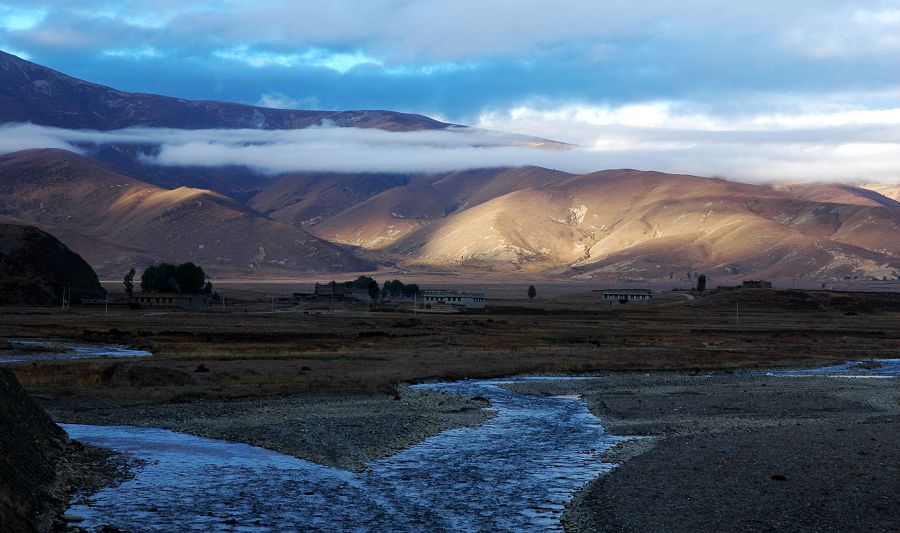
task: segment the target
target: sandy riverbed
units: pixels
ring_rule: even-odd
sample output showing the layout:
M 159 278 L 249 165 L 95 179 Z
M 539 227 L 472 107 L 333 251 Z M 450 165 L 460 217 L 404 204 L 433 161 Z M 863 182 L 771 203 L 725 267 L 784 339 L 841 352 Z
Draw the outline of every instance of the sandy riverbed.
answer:
M 563 518 L 568 531 L 702 531 L 743 530 L 892 531 L 900 521 L 900 384 L 897 379 L 844 379 L 824 377 L 790 378 L 759 375 L 660 373 L 622 373 L 584 382 L 517 385 L 517 390 L 550 395 L 579 393 L 611 434 L 655 436 L 631 442 L 606 453 L 605 460 L 622 463 L 619 467 L 589 484 L 577 494 Z
M 48 411 L 58 423 L 157 427 L 194 435 L 255 445 L 325 465 L 356 471 L 362 470 L 368 462 L 391 455 L 431 436 L 452 428 L 477 425 L 491 417 L 493 412 L 483 409 L 490 404 L 486 401 L 452 395 L 437 391 L 426 391 L 400 387 L 400 399 L 384 394 L 308 395 L 284 397 L 268 397 L 233 400 L 196 400 L 189 403 L 170 403 L 124 407 L 69 410 L 56 408 Z

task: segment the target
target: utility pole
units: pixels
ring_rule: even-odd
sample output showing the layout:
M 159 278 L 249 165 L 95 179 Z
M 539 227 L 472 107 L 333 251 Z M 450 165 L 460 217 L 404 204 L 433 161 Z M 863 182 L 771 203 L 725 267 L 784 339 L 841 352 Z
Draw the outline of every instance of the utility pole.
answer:
M 736 303 L 736 325 L 738 326 L 740 325 L 739 318 L 739 298 Z
M 104 315 L 108 315 L 108 291 L 105 296 L 105 310 Z

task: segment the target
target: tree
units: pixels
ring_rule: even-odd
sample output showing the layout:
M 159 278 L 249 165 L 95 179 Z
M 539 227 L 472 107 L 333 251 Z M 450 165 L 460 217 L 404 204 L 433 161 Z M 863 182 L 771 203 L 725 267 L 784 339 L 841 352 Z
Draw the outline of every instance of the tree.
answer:
M 413 296 L 417 295 L 420 291 L 420 287 L 416 284 L 407 284 L 409 285 L 404 285 L 401 289 L 402 294 L 409 296 Z
M 420 289 L 417 284 L 405 284 L 396 279 L 391 281 L 386 281 L 383 286 L 381 292 L 382 299 L 394 298 L 401 296 L 413 296 L 419 293 Z
M 530 285 L 527 290 L 527 294 L 530 300 L 533 300 L 536 296 L 537 294 L 536 289 L 534 285 Z
M 697 289 L 700 293 L 701 292 L 705 291 L 707 282 L 707 276 L 704 274 L 700 274 L 697 278 Z
M 181 292 L 193 294 L 202 292 L 206 282 L 206 276 L 203 269 L 191 262 L 187 262 L 177 266 L 174 273 L 174 277 L 179 287 Z
M 373 303 L 377 300 L 380 290 L 378 284 L 373 279 L 373 283 L 369 284 L 367 290 L 368 288 L 368 293 Z
M 131 268 L 124 278 L 123 282 L 126 294 L 129 298 L 133 295 L 134 285 L 134 278 L 136 274 L 135 268 Z
M 206 280 L 206 275 L 202 268 L 190 262 L 176 266 L 168 263 L 148 266 L 141 275 L 141 288 L 143 292 L 170 292 L 194 294 L 201 293 L 211 294 L 212 290 L 212 284 Z

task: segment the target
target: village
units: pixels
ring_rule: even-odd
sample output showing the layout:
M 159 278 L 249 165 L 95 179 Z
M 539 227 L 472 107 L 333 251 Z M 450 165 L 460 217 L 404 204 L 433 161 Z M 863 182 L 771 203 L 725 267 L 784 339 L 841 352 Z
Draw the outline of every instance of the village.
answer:
M 489 301 L 483 290 L 477 290 L 477 284 L 472 288 L 462 289 L 458 287 L 423 288 L 417 283 L 404 283 L 397 279 L 386 281 L 381 285 L 370 276 L 360 276 L 354 280 L 341 282 L 314 282 L 311 291 L 293 291 L 289 296 L 285 294 L 287 287 L 282 286 L 277 294 L 268 292 L 264 298 L 271 308 L 299 307 L 313 311 L 334 313 L 336 309 L 365 305 L 373 312 L 416 313 L 483 313 L 489 310 Z M 178 290 L 178 283 L 166 283 L 163 289 L 142 281 L 140 292 L 134 291 L 133 269 L 124 281 L 124 292 L 115 291 L 115 283 L 106 283 L 110 293 L 103 301 L 95 299 L 82 302 L 89 305 L 120 306 L 126 305 L 134 309 L 166 309 L 199 312 L 224 309 L 227 305 L 227 296 L 221 291 L 212 292 L 212 284 L 203 279 L 205 283 L 200 285 L 203 290 L 192 292 Z M 654 293 L 678 292 L 682 294 L 701 293 L 708 290 L 706 275 L 700 275 L 692 288 L 651 288 L 648 282 L 646 288 L 633 287 L 628 284 L 599 284 L 602 288 L 589 288 L 600 302 L 608 305 L 649 304 L 654 303 Z M 767 280 L 744 280 L 735 285 L 721 285 L 708 289 L 719 291 L 738 289 L 772 289 L 773 283 Z M 532 283 L 525 292 L 530 301 L 537 297 L 537 290 Z

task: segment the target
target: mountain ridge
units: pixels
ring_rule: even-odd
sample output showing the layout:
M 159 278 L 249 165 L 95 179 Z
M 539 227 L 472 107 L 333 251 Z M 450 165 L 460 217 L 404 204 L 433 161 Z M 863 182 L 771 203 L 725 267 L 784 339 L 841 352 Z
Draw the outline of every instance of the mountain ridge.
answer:
M 393 131 L 413 131 L 425 129 L 441 129 L 454 126 L 422 115 L 381 110 L 335 111 L 289 110 L 268 108 L 244 104 L 206 100 L 192 100 L 146 93 L 131 93 L 81 80 L 0 51 L 0 123 L 19 122 L 73 129 L 112 130 L 136 126 L 187 129 L 241 128 L 264 129 L 299 129 L 327 122 L 342 127 L 375 128 Z

